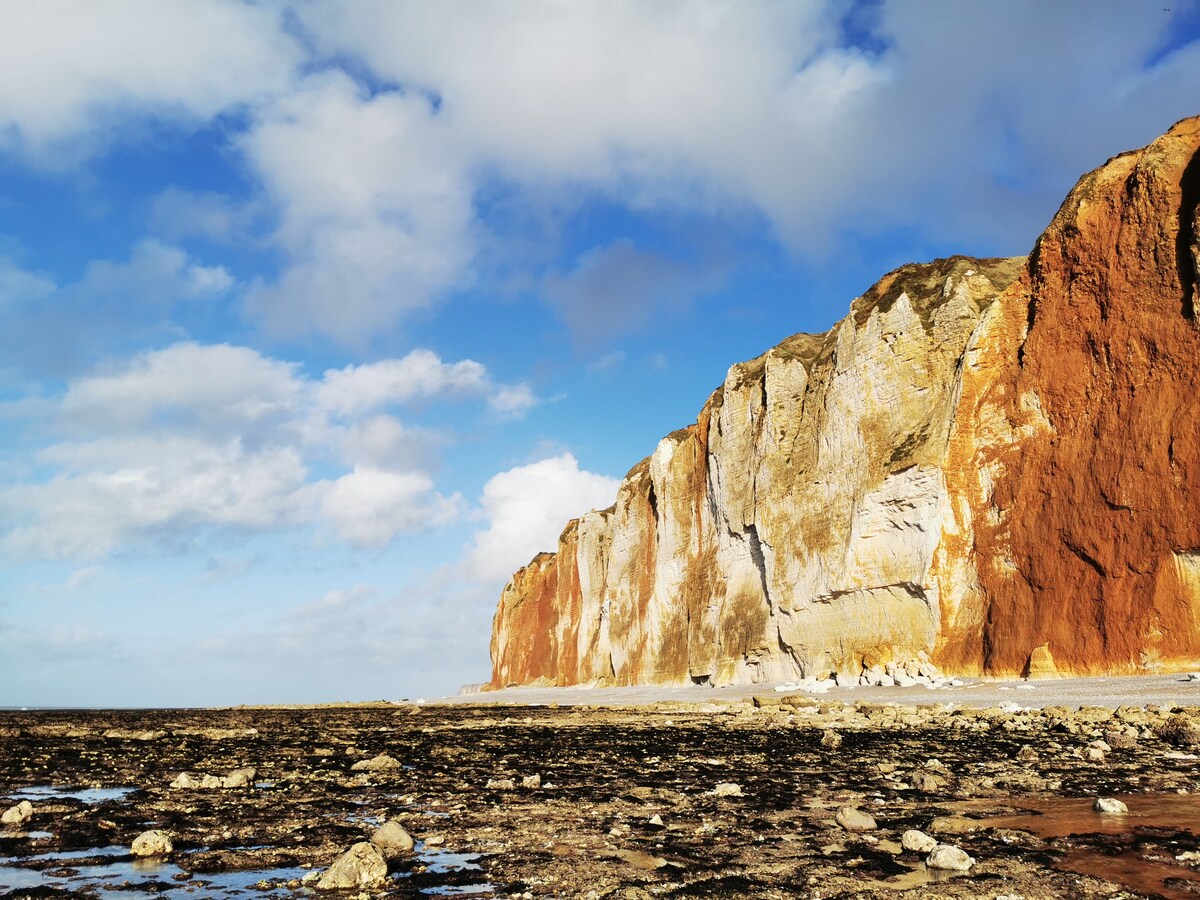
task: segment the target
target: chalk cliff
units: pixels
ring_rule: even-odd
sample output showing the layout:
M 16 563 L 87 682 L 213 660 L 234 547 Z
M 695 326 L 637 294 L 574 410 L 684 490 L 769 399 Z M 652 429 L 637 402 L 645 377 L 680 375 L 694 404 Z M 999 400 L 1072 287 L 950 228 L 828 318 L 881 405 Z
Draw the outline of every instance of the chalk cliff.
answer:
M 1091 673 L 1192 666 L 1200 659 L 1200 335 L 1194 299 L 1200 260 L 1195 218 L 1200 197 L 1200 118 L 1186 120 L 1143 150 L 1118 156 L 1079 181 L 1027 259 L 948 259 L 896 269 L 851 304 L 850 314 L 825 335 L 793 335 L 757 359 L 734 365 L 693 424 L 666 437 L 622 482 L 615 505 L 568 523 L 555 553 L 540 554 L 505 586 L 493 624 L 493 684 L 758 682 L 832 673 L 855 679 L 866 667 L 927 656 L 948 672 L 1003 674 L 1038 672 Z

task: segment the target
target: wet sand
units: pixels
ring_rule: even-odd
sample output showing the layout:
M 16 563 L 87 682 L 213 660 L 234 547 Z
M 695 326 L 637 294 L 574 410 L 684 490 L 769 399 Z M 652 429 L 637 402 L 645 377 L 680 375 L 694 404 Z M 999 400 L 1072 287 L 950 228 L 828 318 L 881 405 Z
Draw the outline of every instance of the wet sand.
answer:
M 349 897 L 572 897 L 641 900 L 652 897 L 912 897 L 916 898 L 1191 897 L 1200 895 L 1200 713 L 1195 685 L 1163 677 L 1098 696 L 1099 681 L 1022 691 L 996 684 L 959 689 L 855 689 L 847 705 L 835 694 L 814 697 L 763 690 L 695 688 L 665 700 L 626 690 L 615 701 L 602 691 L 551 692 L 553 705 L 531 705 L 541 694 L 504 692 L 440 704 L 278 709 L 0 712 L 0 807 L 28 798 L 35 810 L 28 823 L 0 829 L 0 897 Z M 392 861 L 385 883 L 359 892 L 319 892 L 301 879 L 326 867 L 386 818 L 400 822 L 418 841 L 414 852 Z M 910 828 L 962 849 L 976 861 L 965 874 L 938 873 L 900 842 Z M 257 770 L 252 786 L 234 789 L 172 789 L 179 773 L 222 775 L 247 765 Z M 168 859 L 148 863 L 129 856 L 133 838 L 150 827 L 172 832 L 175 848 Z M 870 813 L 876 828 L 850 832 L 836 821 L 842 806 Z M 1122 797 L 1130 812 L 1116 818 L 1091 811 L 1096 795 Z M 400 764 L 378 772 L 353 769 L 381 753 Z M 982 696 L 999 702 L 971 708 L 963 696 Z

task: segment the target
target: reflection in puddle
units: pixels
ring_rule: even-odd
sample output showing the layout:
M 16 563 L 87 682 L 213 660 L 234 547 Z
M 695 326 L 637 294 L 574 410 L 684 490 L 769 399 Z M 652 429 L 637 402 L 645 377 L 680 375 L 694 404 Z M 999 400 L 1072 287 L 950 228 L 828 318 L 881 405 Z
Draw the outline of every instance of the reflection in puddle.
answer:
M 109 801 L 121 801 L 137 789 L 132 787 L 73 789 L 69 787 L 35 786 L 6 793 L 15 802 L 22 800 L 36 801 L 52 799 L 76 799 L 88 804 L 96 804 Z
M 209 896 L 232 896 L 253 889 L 257 897 L 288 896 L 293 892 L 287 886 L 288 882 L 298 882 L 308 871 L 301 868 L 266 869 L 188 876 L 177 866 L 169 862 L 154 860 L 135 860 L 49 872 L 10 866 L 0 866 L 0 891 L 48 887 L 70 890 L 86 890 L 90 895 L 101 898 L 115 898 L 128 897 L 128 886 L 153 887 L 155 896 L 169 900 L 193 900 L 200 888 Z M 81 851 L 80 856 L 102 856 L 100 850 Z M 67 853 L 54 857 L 61 859 L 72 858 Z
M 1162 794 L 1119 795 L 1129 808 L 1126 814 L 1103 814 L 1092 810 L 1093 798 L 1024 798 L 1019 801 L 1020 814 L 989 816 L 983 820 L 986 827 L 1022 830 L 1046 839 L 1060 838 L 1075 835 L 1133 835 L 1141 829 L 1161 829 L 1200 835 L 1200 795 Z M 1107 853 L 1081 848 L 1071 848 L 1055 867 L 1068 871 L 1101 878 L 1128 888 L 1174 900 L 1194 900 L 1200 892 L 1200 873 L 1186 867 L 1147 859 L 1137 852 Z M 967 808 L 982 809 L 978 804 L 963 804 Z
M 1200 834 L 1200 795 L 1158 794 L 1119 795 L 1129 808 L 1128 814 L 1102 814 L 1092 810 L 1093 798 L 1022 798 L 1013 805 L 1023 811 L 1018 814 L 986 818 L 987 827 L 1023 830 L 1044 838 L 1064 837 L 1074 834 L 1127 834 L 1140 827 L 1164 828 Z M 966 804 L 965 808 L 983 808 L 978 804 Z

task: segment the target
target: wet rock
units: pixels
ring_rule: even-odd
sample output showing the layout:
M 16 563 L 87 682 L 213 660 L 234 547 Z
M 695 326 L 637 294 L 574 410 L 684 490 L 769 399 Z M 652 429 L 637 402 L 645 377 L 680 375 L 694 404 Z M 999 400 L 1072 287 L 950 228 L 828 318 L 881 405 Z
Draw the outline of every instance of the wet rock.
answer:
M 941 816 L 933 818 L 927 830 L 936 834 L 963 834 L 978 831 L 980 827 L 979 821 L 960 816 Z
M 405 828 L 395 821 L 389 821 L 382 824 L 371 836 L 370 843 L 378 847 L 386 858 L 392 858 L 397 855 L 411 852 L 414 846 L 414 840 Z
M 935 793 L 942 789 L 944 783 L 942 779 L 928 772 L 918 771 L 912 776 L 911 781 L 914 788 L 919 791 L 925 793 Z
M 227 775 L 222 778 L 221 788 L 232 789 L 248 787 L 252 787 L 257 776 L 257 770 L 252 767 L 244 767 L 232 771 Z
M 371 843 L 363 841 L 355 844 L 334 862 L 317 883 L 317 888 L 322 890 L 378 887 L 385 882 L 387 875 L 387 864 L 377 847 Z
M 865 832 L 877 829 L 877 823 L 871 815 L 853 807 L 846 806 L 839 809 L 835 816 L 835 822 L 845 830 L 852 832 Z
M 22 825 L 32 817 L 33 813 L 33 807 L 29 800 L 23 800 L 6 810 L 0 817 L 0 823 L 7 825 Z
M 1128 813 L 1128 806 L 1123 802 L 1114 798 L 1106 797 L 1097 797 L 1093 803 L 1092 808 L 1094 811 L 1105 814 L 1124 814 Z
M 351 767 L 351 771 L 379 772 L 397 769 L 401 767 L 401 763 L 391 756 L 384 754 L 380 754 L 367 760 L 363 760 L 353 764 Z
M 964 872 L 969 870 L 974 864 L 975 860 L 957 846 L 945 844 L 938 844 L 929 854 L 925 861 L 928 868 L 935 869 Z
M 713 792 L 718 797 L 743 797 L 744 795 L 741 786 L 735 783 L 722 782 L 716 785 Z
M 908 851 L 923 854 L 928 854 L 940 844 L 937 840 L 916 829 L 911 829 L 904 832 L 901 838 L 901 846 Z
M 149 830 L 139 835 L 132 843 L 131 854 L 137 857 L 162 857 L 167 856 L 173 852 L 173 842 L 169 833 L 162 830 Z
M 820 742 L 822 746 L 828 749 L 837 749 L 841 747 L 843 739 L 840 733 L 832 729 L 826 729 L 823 734 Z

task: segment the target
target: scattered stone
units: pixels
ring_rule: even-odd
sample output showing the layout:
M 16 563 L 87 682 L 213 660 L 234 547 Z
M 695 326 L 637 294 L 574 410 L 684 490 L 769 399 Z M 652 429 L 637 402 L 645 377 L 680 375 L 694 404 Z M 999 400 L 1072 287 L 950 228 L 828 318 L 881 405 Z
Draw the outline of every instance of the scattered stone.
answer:
M 248 787 L 252 787 L 257 776 L 257 770 L 252 767 L 244 767 L 232 771 L 222 779 L 221 788 L 231 789 Z
M 925 861 L 928 868 L 935 869 L 964 872 L 969 870 L 974 864 L 975 860 L 957 846 L 945 844 L 938 844 L 929 854 Z
M 367 760 L 363 760 L 353 764 L 350 771 L 380 772 L 397 769 L 401 767 L 401 763 L 391 756 L 384 754 L 380 754 Z
M 6 810 L 0 817 L 0 823 L 7 825 L 22 825 L 32 817 L 33 813 L 33 807 L 30 801 L 23 800 Z
M 743 797 L 744 795 L 741 786 L 735 783 L 722 782 L 716 785 L 713 793 L 718 797 Z
M 960 834 L 971 833 L 979 830 L 981 824 L 976 820 L 961 816 L 936 816 L 931 822 L 928 828 L 929 831 L 938 834 Z
M 132 843 L 131 854 L 137 857 L 162 857 L 170 855 L 174 849 L 171 837 L 168 832 L 160 830 L 149 830 L 139 835 Z
M 1128 813 L 1128 806 L 1123 802 L 1114 798 L 1106 797 L 1097 797 L 1093 803 L 1092 807 L 1093 811 L 1105 814 L 1124 814 Z
M 534 775 L 523 777 L 521 785 L 522 788 L 528 790 L 533 790 L 540 789 L 542 785 L 542 780 L 540 774 L 534 774 Z
M 501 779 L 489 779 L 486 785 L 487 789 L 492 790 L 511 791 L 516 789 L 515 782 L 511 779 L 503 778 Z
M 840 733 L 832 729 L 826 729 L 823 734 L 820 742 L 822 746 L 828 749 L 837 749 L 841 747 L 843 739 Z
M 364 841 L 355 844 L 334 862 L 317 883 L 317 887 L 322 890 L 378 887 L 385 882 L 387 875 L 387 864 L 379 850 L 374 844 Z
M 648 821 L 649 826 L 657 828 L 665 828 L 664 822 L 659 814 L 654 814 Z
M 835 820 L 844 830 L 852 832 L 865 832 L 877 829 L 877 823 L 871 815 L 856 808 L 847 806 L 839 809 L 836 814 Z
M 935 793 L 942 789 L 944 785 L 943 780 L 938 777 L 927 772 L 918 771 L 911 777 L 911 782 L 914 788 L 919 791 L 925 793 Z
M 392 858 L 396 855 L 412 851 L 414 844 L 414 840 L 404 827 L 394 821 L 386 821 L 371 835 L 370 842 L 380 849 L 386 858 Z
M 921 854 L 929 854 L 940 842 L 919 830 L 911 829 L 904 832 L 901 838 L 901 844 L 904 850 Z

